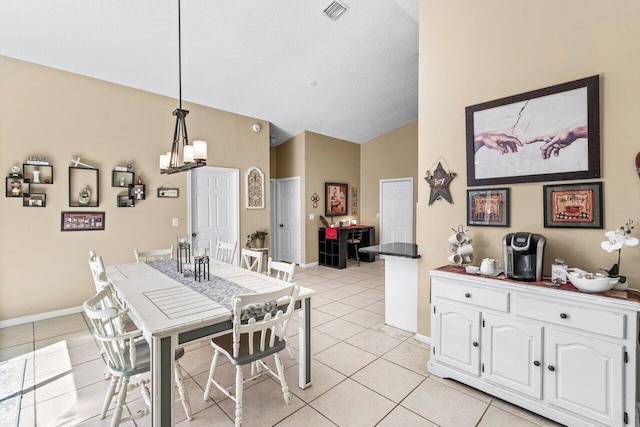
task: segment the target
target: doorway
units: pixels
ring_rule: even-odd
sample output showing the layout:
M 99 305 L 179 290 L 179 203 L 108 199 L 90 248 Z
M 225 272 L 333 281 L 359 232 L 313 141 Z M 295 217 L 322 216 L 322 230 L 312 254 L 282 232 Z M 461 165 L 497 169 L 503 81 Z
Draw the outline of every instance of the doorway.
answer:
M 388 179 L 380 180 L 380 244 L 396 242 L 413 243 L 413 177 L 408 178 Z
M 189 232 L 192 237 L 192 250 L 196 248 L 208 248 L 211 256 L 215 255 L 216 243 L 218 239 L 227 242 L 239 242 L 239 170 L 235 169 L 215 167 L 202 167 L 189 172 L 190 176 L 188 183 Z M 238 257 L 237 250 L 235 264 Z
M 273 180 L 272 189 L 272 200 L 276 200 L 271 206 L 275 205 L 275 216 L 272 210 L 272 239 L 272 245 L 271 252 L 273 255 L 273 259 L 293 263 L 300 264 L 301 260 L 301 235 L 300 204 L 300 177 L 292 177 Z

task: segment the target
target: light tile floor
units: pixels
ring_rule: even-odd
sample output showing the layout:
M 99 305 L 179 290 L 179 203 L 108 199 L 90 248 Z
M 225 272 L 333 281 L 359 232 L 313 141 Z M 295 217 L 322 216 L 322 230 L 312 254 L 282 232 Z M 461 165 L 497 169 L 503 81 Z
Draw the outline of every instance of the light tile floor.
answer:
M 426 369 L 430 347 L 417 341 L 410 333 L 384 325 L 384 260 L 372 263 L 362 263 L 360 268 L 350 261 L 347 269 L 339 270 L 325 267 L 297 268 L 295 282 L 315 290 L 312 319 L 313 386 L 305 390 L 298 389 L 297 361 L 282 353 L 286 376 L 292 395 L 290 406 L 283 403 L 278 384 L 272 378 L 263 378 L 245 386 L 244 403 L 244 426 L 253 426 L 453 426 L 457 427 L 472 426 L 552 426 L 558 424 L 459 383 L 430 375 Z M 0 329 L 0 361 L 24 358 L 27 362 L 19 426 L 109 425 L 111 412 L 104 421 L 98 418 L 108 382 L 104 378 L 104 362 L 84 316 L 76 314 L 49 320 Z M 190 345 L 181 363 L 187 372 L 186 383 L 195 419 L 187 421 L 180 403 L 176 403 L 176 419 L 179 426 L 232 426 L 234 403 L 215 388 L 207 402 L 202 398 L 213 352 L 209 343 Z M 138 390 L 129 394 L 125 415 L 141 409 L 144 403 Z M 227 362 L 219 366 L 218 378 L 231 385 L 234 380 L 234 368 Z M 289 330 L 289 342 L 297 353 L 297 321 L 293 320 Z M 135 422 L 135 426 L 150 426 L 149 416 Z

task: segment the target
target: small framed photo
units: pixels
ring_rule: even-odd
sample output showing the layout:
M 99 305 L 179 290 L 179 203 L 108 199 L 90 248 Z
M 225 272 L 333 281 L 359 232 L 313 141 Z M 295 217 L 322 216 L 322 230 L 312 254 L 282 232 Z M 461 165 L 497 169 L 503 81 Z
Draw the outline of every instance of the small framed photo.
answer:
M 583 184 L 545 185 L 543 189 L 544 205 L 544 228 L 584 228 L 603 229 L 603 214 L 602 181 Z
M 479 189 L 467 190 L 467 226 L 487 226 L 510 227 L 510 202 L 509 198 L 510 192 L 510 188 L 494 188 L 490 189 Z
M 82 231 L 105 230 L 105 212 L 63 212 L 61 214 L 61 231 Z
M 338 183 L 331 183 L 325 182 L 325 216 L 339 216 L 348 215 L 347 206 L 348 184 Z

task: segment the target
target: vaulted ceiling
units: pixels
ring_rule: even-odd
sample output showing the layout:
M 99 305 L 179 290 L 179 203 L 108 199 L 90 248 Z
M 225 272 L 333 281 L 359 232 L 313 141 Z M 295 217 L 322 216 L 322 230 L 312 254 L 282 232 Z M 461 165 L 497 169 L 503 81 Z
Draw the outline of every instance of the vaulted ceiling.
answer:
M 182 95 L 184 100 L 235 113 L 271 121 L 271 144 L 276 145 L 305 129 L 360 144 L 417 118 L 418 90 L 418 0 L 340 0 L 348 9 L 336 20 L 322 13 L 333 0 L 181 0 L 182 38 Z M 0 0 L 0 55 L 27 61 L 178 99 L 178 0 Z

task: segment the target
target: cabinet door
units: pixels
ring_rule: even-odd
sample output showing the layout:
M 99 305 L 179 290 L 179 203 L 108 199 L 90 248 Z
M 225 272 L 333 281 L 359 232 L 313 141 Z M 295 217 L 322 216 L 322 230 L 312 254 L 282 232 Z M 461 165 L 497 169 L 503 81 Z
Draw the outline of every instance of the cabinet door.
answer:
M 623 425 L 624 404 L 623 400 L 624 346 L 600 340 L 567 333 L 552 329 L 546 329 L 545 348 L 546 381 L 545 395 L 550 404 L 569 410 L 586 418 L 608 425 Z
M 493 314 L 484 313 L 482 321 L 482 374 L 485 379 L 492 382 L 537 399 L 542 399 L 542 375 L 543 371 L 542 360 L 542 327 L 531 323 L 519 321 Z
M 472 374 L 480 376 L 479 358 L 480 312 L 470 308 L 444 303 L 438 299 L 434 305 L 435 313 L 436 331 L 434 357 L 438 361 Z

